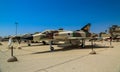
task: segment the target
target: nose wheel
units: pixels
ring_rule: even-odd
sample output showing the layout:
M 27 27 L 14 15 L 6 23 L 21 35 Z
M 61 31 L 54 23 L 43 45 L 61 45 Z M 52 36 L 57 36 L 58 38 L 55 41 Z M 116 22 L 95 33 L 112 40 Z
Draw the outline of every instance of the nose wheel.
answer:
M 52 42 L 54 41 L 50 41 L 50 50 L 53 51 L 54 51 L 54 47 L 52 47 Z
M 84 48 L 85 48 L 85 40 L 83 38 L 82 41 L 81 47 Z
M 53 51 L 54 51 L 54 47 L 50 47 L 50 50 Z
M 31 46 L 31 44 L 28 44 L 28 46 Z
M 80 47 L 85 48 L 85 45 L 83 44 L 80 45 L 82 46 Z

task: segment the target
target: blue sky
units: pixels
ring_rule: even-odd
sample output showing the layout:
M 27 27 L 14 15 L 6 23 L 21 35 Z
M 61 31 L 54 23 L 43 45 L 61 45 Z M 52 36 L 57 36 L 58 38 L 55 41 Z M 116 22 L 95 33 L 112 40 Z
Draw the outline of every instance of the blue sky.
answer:
M 15 35 L 15 22 L 18 22 L 18 34 L 31 33 L 43 31 L 47 29 L 54 29 L 63 28 L 66 30 L 77 30 L 84 26 L 85 24 L 89 23 L 93 24 L 91 26 L 91 32 L 100 33 L 98 32 L 104 31 L 112 25 L 115 24 L 120 25 L 120 0 L 0 0 L 0 36 Z

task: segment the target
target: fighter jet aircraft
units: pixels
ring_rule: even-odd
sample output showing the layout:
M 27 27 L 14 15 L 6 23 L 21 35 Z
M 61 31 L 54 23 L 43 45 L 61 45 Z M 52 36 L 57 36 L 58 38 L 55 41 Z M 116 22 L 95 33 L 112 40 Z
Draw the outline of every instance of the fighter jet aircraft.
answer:
M 85 47 L 85 40 L 86 40 L 90 39 L 88 40 L 94 39 L 92 38 L 98 36 L 95 34 L 93 34 L 88 31 L 90 31 L 90 27 L 91 25 L 89 22 L 88 24 L 84 26 L 84 27 L 79 30 L 73 31 L 67 31 L 62 29 L 56 30 L 47 30 L 40 33 L 29 36 L 26 36 L 22 37 L 22 39 L 31 40 L 35 42 L 38 41 L 36 42 L 41 42 L 45 45 L 46 44 L 50 44 L 57 43 L 57 44 L 61 41 L 64 43 L 60 45 L 57 45 L 61 47 L 74 46 L 79 46 L 81 43 L 81 47 Z M 50 49 L 52 51 L 55 49 L 51 46 Z M 30 46 L 30 42 L 28 42 L 29 47 Z
M 54 42 L 55 44 L 55 41 L 53 37 L 53 36 L 55 33 L 64 32 L 64 30 L 62 29 L 58 29 L 60 30 L 46 30 L 40 33 L 36 34 L 33 35 L 33 40 L 34 42 L 38 41 L 36 42 L 41 42 L 45 45 L 50 43 L 51 39 L 53 41 L 52 44 Z
M 109 32 L 113 40 L 118 40 L 119 42 L 120 38 L 120 26 L 116 25 L 113 25 L 113 26 L 109 28 Z
M 37 42 L 37 43 L 40 42 L 43 43 L 44 45 L 49 44 L 51 40 L 53 41 L 53 35 L 54 35 L 54 33 L 58 33 L 58 32 L 61 32 L 64 31 L 63 29 L 59 29 L 59 30 L 45 30 L 45 31 L 36 34 L 26 34 L 21 36 L 15 36 L 14 39 L 17 39 L 18 42 L 20 42 L 22 40 L 22 41 L 26 41 L 28 44 L 29 47 L 31 45 L 31 43 Z M 55 40 L 54 43 L 55 43 Z M 53 42 L 52 42 L 53 43 Z
M 54 34 L 53 39 L 56 40 L 60 41 L 64 41 L 64 44 L 60 45 L 57 45 L 61 47 L 71 46 L 75 45 L 73 46 L 79 46 L 81 43 L 81 47 L 85 47 L 85 40 L 90 40 L 98 36 L 98 35 L 90 33 L 89 30 L 90 32 L 90 28 L 91 24 L 89 22 L 88 24 L 84 26 L 84 27 L 79 30 L 73 31 L 67 31 L 56 33 Z M 54 50 L 54 48 L 52 47 L 49 49 Z
M 110 33 L 112 37 L 116 37 L 120 36 L 120 26 L 116 25 L 113 25 L 113 26 L 109 28 L 109 33 Z

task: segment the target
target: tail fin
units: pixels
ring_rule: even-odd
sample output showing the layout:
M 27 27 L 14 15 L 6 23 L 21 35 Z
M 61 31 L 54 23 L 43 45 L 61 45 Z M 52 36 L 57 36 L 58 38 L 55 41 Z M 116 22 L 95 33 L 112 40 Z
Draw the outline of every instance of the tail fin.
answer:
M 82 28 L 80 29 L 86 32 L 88 32 L 90 29 L 91 23 L 89 23 Z

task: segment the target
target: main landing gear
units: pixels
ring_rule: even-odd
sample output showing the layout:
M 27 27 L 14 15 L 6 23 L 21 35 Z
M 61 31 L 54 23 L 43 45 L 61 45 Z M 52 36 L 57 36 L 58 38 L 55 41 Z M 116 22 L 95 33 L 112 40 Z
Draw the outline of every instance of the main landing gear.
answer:
M 50 51 L 54 51 L 54 47 L 52 47 L 53 41 L 50 41 Z
M 85 40 L 83 38 L 82 41 L 81 47 L 84 48 L 85 48 Z

